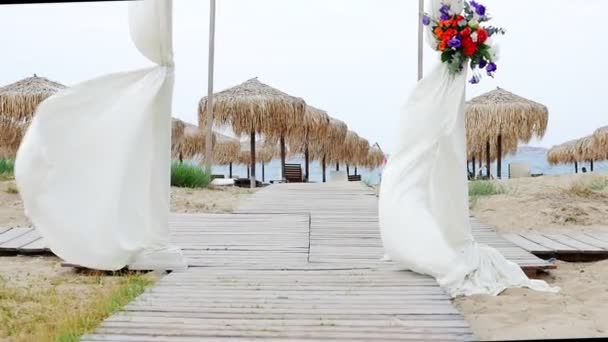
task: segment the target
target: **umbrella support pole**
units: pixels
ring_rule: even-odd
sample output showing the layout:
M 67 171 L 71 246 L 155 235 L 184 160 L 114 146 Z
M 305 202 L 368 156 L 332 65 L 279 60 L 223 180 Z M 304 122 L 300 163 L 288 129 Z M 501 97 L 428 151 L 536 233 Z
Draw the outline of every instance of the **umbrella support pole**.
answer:
M 489 180 L 490 176 L 490 166 L 491 162 L 490 151 L 490 144 L 489 139 L 486 144 L 486 175 L 488 178 Z
M 350 169 L 348 164 L 346 164 L 347 177 L 348 176 L 350 175 Z
M 594 170 L 594 160 L 590 160 L 590 171 L 593 172 Z
M 233 165 L 231 161 L 229 164 L 229 178 L 232 179 L 233 177 Z
M 576 160 L 574 163 L 575 171 L 575 173 L 578 173 L 578 163 Z
M 256 181 L 255 166 L 256 162 L 255 141 L 255 132 L 253 131 L 251 132 L 250 141 L 251 161 L 250 187 L 252 188 L 252 189 L 256 187 Z
M 306 144 L 304 156 L 305 156 L 305 182 L 308 182 L 309 180 L 309 151 L 308 144 Z
M 285 144 L 285 140 L 284 136 L 281 136 L 280 139 L 280 144 L 281 164 L 281 174 L 282 180 L 285 180 L 285 169 L 286 157 Z
M 339 162 L 337 162 L 336 165 L 336 171 L 340 171 L 339 164 Z
M 247 166 L 247 178 L 250 178 L 250 166 Z
M 497 179 L 501 179 L 502 169 L 502 136 L 498 134 L 497 141 Z
M 358 174 L 357 166 L 355 166 L 354 171 L 354 175 L 357 176 Z
M 326 161 L 325 156 L 323 156 L 322 161 L 322 180 L 324 184 L 326 181 Z
M 265 180 L 265 163 L 263 162 L 261 163 L 262 171 L 262 181 L 264 184 Z

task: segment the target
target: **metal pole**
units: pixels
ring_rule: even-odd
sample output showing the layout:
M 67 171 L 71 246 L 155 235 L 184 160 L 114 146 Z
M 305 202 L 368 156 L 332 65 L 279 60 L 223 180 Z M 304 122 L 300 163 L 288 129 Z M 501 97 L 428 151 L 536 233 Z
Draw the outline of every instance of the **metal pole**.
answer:
M 216 0 L 210 0 L 210 21 L 209 32 L 208 75 L 207 117 L 206 128 L 205 164 L 206 173 L 211 174 L 211 169 L 213 161 L 212 148 L 213 107 L 213 92 L 214 70 L 214 47 L 215 25 Z
M 418 82 L 423 78 L 423 33 L 424 27 L 422 23 L 422 18 L 424 10 L 424 0 L 419 0 L 419 7 L 418 30 Z

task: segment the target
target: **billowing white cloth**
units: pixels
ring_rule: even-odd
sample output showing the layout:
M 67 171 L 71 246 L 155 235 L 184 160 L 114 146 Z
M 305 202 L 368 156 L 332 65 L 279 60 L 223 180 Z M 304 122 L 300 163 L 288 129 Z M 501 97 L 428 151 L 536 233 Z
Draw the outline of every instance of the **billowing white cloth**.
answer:
M 390 158 L 383 172 L 379 203 L 380 229 L 386 257 L 412 271 L 433 276 L 450 296 L 481 294 L 497 295 L 508 287 L 528 287 L 535 290 L 556 292 L 559 288 L 553 288 L 543 281 L 529 279 L 517 264 L 507 260 L 493 248 L 476 243 L 472 235 L 469 219 L 468 196 L 466 172 L 466 156 L 464 115 L 466 72 L 455 75 L 451 74 L 446 65 L 441 62 L 428 77 L 420 81 L 412 93 L 402 113 L 397 151 Z M 442 0 L 434 0 L 431 7 L 437 11 Z
M 55 254 L 68 262 L 95 269 L 116 270 L 128 265 L 144 253 L 169 249 L 169 231 L 168 224 L 169 208 L 171 107 L 174 77 L 174 68 L 172 52 L 172 0 L 146 0 L 131 3 L 129 9 L 130 31 L 134 43 L 141 53 L 157 65 L 146 69 L 108 75 L 84 82 L 50 97 L 40 105 L 18 151 L 15 168 L 16 179 L 27 214 Z

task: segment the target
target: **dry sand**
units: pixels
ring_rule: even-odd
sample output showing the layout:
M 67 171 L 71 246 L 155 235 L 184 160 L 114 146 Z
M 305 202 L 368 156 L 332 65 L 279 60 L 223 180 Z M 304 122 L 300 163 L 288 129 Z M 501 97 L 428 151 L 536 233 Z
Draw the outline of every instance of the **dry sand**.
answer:
M 53 310 L 58 310 L 48 301 L 40 301 L 36 298 L 48 298 L 50 293 L 61 293 L 63 309 L 76 312 L 90 305 L 90 299 L 112 288 L 119 278 L 103 274 L 89 275 L 75 272 L 72 268 L 61 267 L 59 258 L 49 256 L 37 257 L 18 256 L 16 257 L 0 257 L 0 342 L 5 340 L 15 324 L 22 326 L 36 317 L 43 319 Z M 234 188 L 208 189 L 193 189 L 171 188 L 171 211 L 183 213 L 224 213 L 232 211 L 240 199 L 253 191 L 248 189 Z M 2 180 L 0 184 L 0 227 L 20 227 L 29 226 L 30 222 L 23 212 L 23 205 L 13 180 Z M 31 333 L 11 338 L 19 341 L 32 341 L 35 330 L 33 325 Z M 10 312 L 12 319 L 3 319 L 3 312 Z
M 563 289 L 559 294 L 539 293 L 524 289 L 509 289 L 498 297 L 478 296 L 456 299 L 455 303 L 470 324 L 476 336 L 483 340 L 539 339 L 547 338 L 608 337 L 608 261 L 592 263 L 575 263 L 557 262 L 557 268 L 542 278 Z M 506 190 L 505 194 L 481 198 L 475 204 L 472 211 L 481 221 L 494 226 L 501 232 L 520 232 L 533 230 L 547 232 L 608 230 L 608 196 L 607 192 L 589 193 L 584 187 L 599 176 L 586 174 L 517 179 L 502 182 Z
M 495 181 L 504 187 L 505 194 L 491 196 L 481 198 L 473 205 L 472 212 L 479 220 L 493 226 L 500 232 L 523 232 L 532 230 L 549 232 L 572 231 L 608 231 L 608 192 L 586 193 L 581 188 L 590 183 L 604 180 L 608 183 L 608 175 L 579 174 L 577 175 L 547 176 L 536 178 L 528 178 L 514 179 L 502 182 Z
M 171 211 L 181 213 L 228 213 L 233 211 L 240 199 L 247 195 L 252 193 L 252 190 L 235 187 L 218 188 L 211 189 L 203 189 L 171 188 Z M 17 190 L 14 180 L 0 181 L 0 227 L 19 227 L 30 226 L 30 222 L 23 212 L 23 205 Z

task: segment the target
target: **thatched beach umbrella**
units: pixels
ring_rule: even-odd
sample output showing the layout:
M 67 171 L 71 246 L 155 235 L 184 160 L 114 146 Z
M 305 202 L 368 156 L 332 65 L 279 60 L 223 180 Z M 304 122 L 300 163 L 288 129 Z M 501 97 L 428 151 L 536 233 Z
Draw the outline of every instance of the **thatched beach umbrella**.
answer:
M 376 146 L 374 146 L 369 149 L 367 156 L 365 160 L 361 165 L 371 170 L 375 169 L 383 165 L 384 164 L 385 156 L 383 152 Z
M 586 161 L 590 163 L 590 171 L 594 171 L 594 161 L 602 160 L 604 156 L 601 153 L 600 149 L 597 148 L 595 144 L 594 136 L 590 135 L 577 140 L 574 146 L 574 153 L 577 160 L 582 162 Z
M 480 149 L 487 148 L 486 159 L 489 177 L 490 155 L 489 149 L 492 141 L 496 141 L 497 157 L 497 177 L 501 178 L 501 165 L 504 145 L 503 141 L 514 141 L 527 143 L 534 137 L 542 138 L 546 131 L 548 120 L 548 110 L 546 106 L 514 94 L 503 89 L 499 88 L 474 98 L 466 103 L 466 126 L 470 143 L 478 146 L 473 149 Z
M 262 182 L 266 181 L 265 180 L 265 164 L 270 163 L 274 159 L 280 156 L 280 149 L 276 143 L 267 141 L 257 140 L 255 144 L 257 147 L 255 151 L 254 159 L 252 159 L 251 148 L 251 143 L 247 141 L 241 143 L 240 150 L 239 158 L 238 160 L 240 164 L 249 165 L 253 162 L 257 162 L 261 163 L 262 169 Z
M 179 156 L 180 161 L 194 157 L 203 155 L 206 145 L 206 136 L 204 131 L 197 126 L 189 123 L 184 123 L 184 132 L 182 137 L 177 145 L 176 152 Z M 214 145 L 217 138 L 214 132 L 212 138 Z
M 593 136 L 595 148 L 597 149 L 597 155 L 601 157 L 602 161 L 608 159 L 608 125 L 603 127 L 599 128 L 594 132 Z
M 180 145 L 180 143 L 183 138 L 186 124 L 181 120 L 176 118 L 172 118 L 172 125 L 171 144 L 172 158 L 177 158 L 182 159 L 178 150 Z
M 578 142 L 578 138 L 574 140 L 571 140 L 561 144 L 553 147 L 548 151 L 547 155 L 547 159 L 550 165 L 565 164 L 574 163 L 575 167 L 575 172 L 578 172 L 578 157 L 576 151 L 576 146 Z
M 326 168 L 327 164 L 330 160 L 332 155 L 338 155 L 346 138 L 348 131 L 348 127 L 343 121 L 330 117 L 329 120 L 329 124 L 325 138 L 312 142 L 309 146 L 309 152 L 311 160 L 317 160 L 321 162 L 322 170 L 322 178 L 323 182 L 326 182 Z
M 293 129 L 302 124 L 304 117 L 306 105 L 304 100 L 287 94 L 279 90 L 262 83 L 255 78 L 236 86 L 220 92 L 214 95 L 213 102 L 214 121 L 218 124 L 230 126 L 237 136 L 249 135 L 250 139 L 252 159 L 251 168 L 251 186 L 255 188 L 255 134 L 262 134 L 269 138 L 278 138 L 281 145 L 281 156 L 282 174 L 284 173 L 285 157 L 285 137 L 289 135 Z M 207 97 L 203 97 L 199 104 L 199 124 L 204 124 L 207 119 Z
M 241 150 L 241 144 L 239 140 L 233 137 L 228 136 L 217 132 L 215 132 L 216 140 L 213 147 L 213 161 L 219 165 L 229 165 L 229 178 L 232 178 L 232 172 L 233 164 L 239 161 Z
M 293 129 L 290 135 L 287 139 L 287 143 L 290 148 L 290 152 L 294 154 L 299 153 L 303 154 L 305 159 L 305 180 L 308 181 L 310 177 L 309 172 L 310 150 L 319 149 L 319 144 L 322 144 L 325 139 L 327 139 L 328 130 L 330 129 L 330 117 L 326 112 L 309 105 L 307 105 L 304 117 L 303 124 Z
M 14 155 L 19 147 L 22 138 L 39 104 L 47 98 L 66 88 L 65 85 L 35 75 L 33 76 L 2 87 L 0 89 L 0 148 L 5 155 Z
M 369 142 L 361 137 L 356 133 L 352 131 L 348 131 L 342 144 L 338 145 L 335 149 L 329 151 L 328 160 L 332 163 L 336 163 L 336 171 L 339 171 L 339 163 L 345 163 L 348 169 L 349 164 L 355 164 L 366 157 L 369 147 Z

